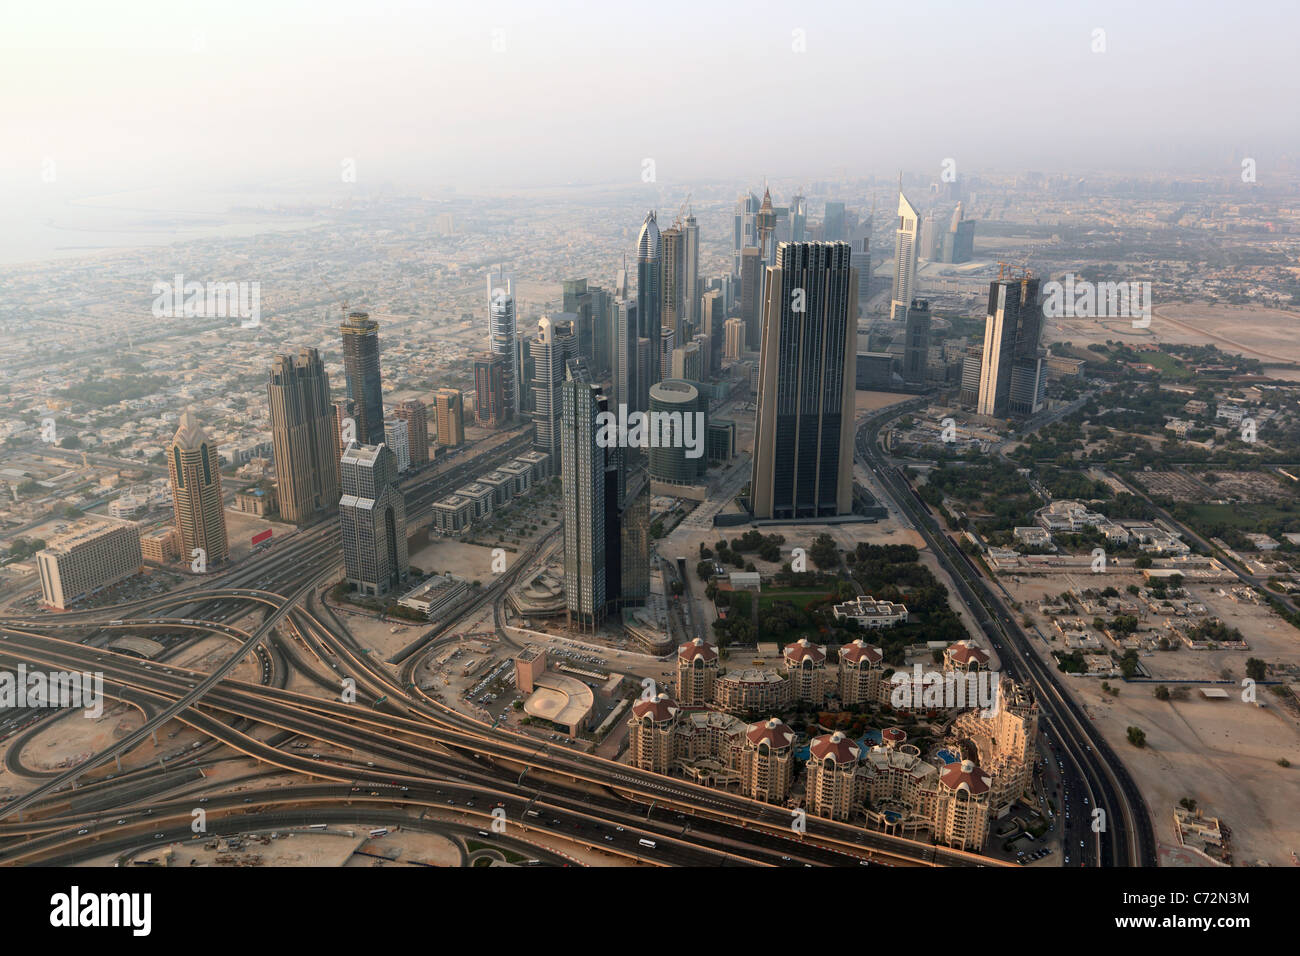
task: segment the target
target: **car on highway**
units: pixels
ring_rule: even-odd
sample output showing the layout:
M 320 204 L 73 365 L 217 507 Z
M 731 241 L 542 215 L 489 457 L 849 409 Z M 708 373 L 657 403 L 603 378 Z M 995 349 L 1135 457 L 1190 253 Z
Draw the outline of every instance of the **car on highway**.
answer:
M 82 828 L 77 831 L 77 835 L 83 835 L 89 833 L 89 828 Z

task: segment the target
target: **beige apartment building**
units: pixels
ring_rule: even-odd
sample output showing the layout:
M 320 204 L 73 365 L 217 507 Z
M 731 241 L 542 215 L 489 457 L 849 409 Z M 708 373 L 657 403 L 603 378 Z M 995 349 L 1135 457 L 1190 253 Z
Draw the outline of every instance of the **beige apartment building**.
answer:
M 805 809 L 809 814 L 847 822 L 862 805 L 866 791 L 866 777 L 860 771 L 861 748 L 842 732 L 817 736 L 810 742 L 810 755 L 806 767 Z
M 840 701 L 846 706 L 875 704 L 879 702 L 883 671 L 883 653 L 881 649 L 868 644 L 860 638 L 839 648 L 838 675 Z
M 94 592 L 123 580 L 139 572 L 144 564 L 138 526 L 131 522 L 112 519 L 85 519 L 72 526 L 68 531 L 51 541 L 46 548 L 35 556 L 41 584 L 43 601 L 50 606 L 63 609 Z
M 715 681 L 714 688 L 715 706 L 719 709 L 735 714 L 762 712 L 781 712 L 789 707 L 792 700 L 791 683 L 785 675 L 752 667 L 719 676 Z
M 826 698 L 826 654 L 823 648 L 804 638 L 783 648 L 783 664 L 791 685 L 791 693 L 794 700 L 806 702 L 816 706 L 824 705 Z
M 707 710 L 685 711 L 663 693 L 654 698 L 636 701 L 627 722 L 629 733 L 629 764 L 644 770 L 665 774 L 675 771 L 705 786 L 732 787 L 754 799 L 772 803 L 783 803 L 790 797 L 795 769 L 794 747 L 795 733 L 777 717 L 749 725 L 729 714 Z
M 999 673 L 997 710 L 991 717 L 977 711 L 965 711 L 955 719 L 950 735 L 971 742 L 978 754 L 980 766 L 991 775 L 993 782 L 989 802 L 995 814 L 1029 792 L 1032 784 L 1036 737 L 1038 729 L 1039 709 L 1028 690 L 1004 675 Z
M 143 559 L 147 562 L 161 565 L 166 564 L 179 560 L 180 554 L 179 536 L 174 527 L 163 527 L 141 536 L 141 547 Z
M 445 447 L 458 447 L 464 443 L 464 422 L 462 393 L 456 388 L 439 388 L 435 394 L 437 435 L 439 445 Z
M 699 638 L 680 646 L 678 653 L 676 689 L 678 702 L 685 706 L 695 706 L 712 702 L 714 697 L 714 687 L 718 674 L 718 655 L 715 647 Z
M 739 770 L 742 790 L 748 797 L 768 803 L 784 804 L 790 796 L 794 773 L 794 747 L 795 733 L 782 721 L 774 717 L 765 721 L 752 724 L 747 727 L 739 756 Z
M 638 700 L 633 706 L 628 722 L 629 736 L 628 748 L 631 765 L 639 769 L 667 775 L 672 768 L 674 757 L 674 741 L 677 715 L 682 711 L 666 694 L 660 694 L 654 698 Z
M 739 360 L 743 354 L 745 347 L 745 328 L 744 321 L 739 318 L 730 318 L 723 323 L 724 337 L 724 348 L 723 355 L 726 360 Z
M 978 852 L 985 846 L 989 831 L 992 778 L 973 762 L 968 760 L 950 765 L 939 773 L 933 832 L 936 842 L 961 850 Z

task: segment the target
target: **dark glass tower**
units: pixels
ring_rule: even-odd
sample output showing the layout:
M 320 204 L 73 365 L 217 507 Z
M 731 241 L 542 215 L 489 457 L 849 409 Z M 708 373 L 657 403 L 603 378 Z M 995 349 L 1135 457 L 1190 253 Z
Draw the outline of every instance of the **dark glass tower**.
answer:
M 302 348 L 296 356 L 278 355 L 273 359 L 268 382 L 268 397 L 275 462 L 278 508 L 283 521 L 303 523 L 319 513 L 334 508 L 339 499 L 338 466 L 328 378 L 318 351 L 313 348 Z
M 768 519 L 820 518 L 850 513 L 852 501 L 852 447 L 858 279 L 848 243 L 781 243 L 776 264 L 767 274 L 751 493 L 754 517 Z
M 350 313 L 340 329 L 342 335 L 347 396 L 353 402 L 356 425 L 356 441 L 361 444 L 377 445 L 384 443 L 383 405 L 379 353 L 378 324 L 364 312 L 356 311 Z

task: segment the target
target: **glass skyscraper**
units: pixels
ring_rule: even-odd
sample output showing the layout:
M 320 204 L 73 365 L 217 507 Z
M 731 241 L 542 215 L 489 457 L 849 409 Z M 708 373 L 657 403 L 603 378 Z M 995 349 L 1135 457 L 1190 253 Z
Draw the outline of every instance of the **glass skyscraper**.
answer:
M 848 243 L 781 243 L 776 264 L 767 274 L 751 494 L 754 517 L 762 519 L 791 519 L 828 517 L 851 512 L 856 334 L 857 271 L 851 267 L 851 252 Z
M 365 312 L 352 311 L 341 326 L 347 395 L 353 406 L 357 442 L 364 444 L 381 444 L 384 440 L 383 402 L 381 382 L 378 325 Z

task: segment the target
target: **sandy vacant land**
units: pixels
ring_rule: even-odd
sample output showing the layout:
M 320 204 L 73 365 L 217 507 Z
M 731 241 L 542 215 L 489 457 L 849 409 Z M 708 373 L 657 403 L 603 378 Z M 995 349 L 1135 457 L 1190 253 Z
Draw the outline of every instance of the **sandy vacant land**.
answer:
M 1300 339 L 1294 334 L 1300 318 L 1296 313 L 1254 306 L 1233 306 L 1202 303 L 1178 303 L 1154 307 L 1150 328 L 1134 330 L 1131 319 L 1052 318 L 1045 323 L 1043 337 L 1045 345 L 1066 340 L 1079 347 L 1117 339 L 1131 345 L 1164 343 L 1198 345 L 1212 344 L 1222 350 L 1266 361 L 1300 362 Z
M 1188 593 L 1228 626 L 1240 629 L 1250 644 L 1250 650 L 1190 650 L 1143 652 L 1140 661 L 1156 681 L 1187 681 L 1188 700 L 1161 702 L 1154 697 L 1156 684 L 1107 681 L 1120 692 L 1117 698 L 1102 691 L 1100 678 L 1064 677 L 1065 686 L 1075 693 L 1131 772 L 1149 807 L 1160 844 L 1176 845 L 1171 812 L 1181 798 L 1192 797 L 1206 815 L 1219 817 L 1232 832 L 1233 863 L 1243 865 L 1262 860 L 1274 865 L 1292 865 L 1291 850 L 1300 851 L 1300 820 L 1293 812 L 1300 798 L 1300 725 L 1267 688 L 1257 691 L 1266 708 L 1242 701 L 1239 688 L 1228 686 L 1230 700 L 1206 701 L 1197 689 L 1219 680 L 1224 673 L 1237 682 L 1245 675 L 1245 660 L 1254 655 L 1272 664 L 1293 665 L 1300 661 L 1300 634 L 1265 606 L 1231 599 L 1225 585 L 1190 585 Z M 1038 600 L 1073 588 L 1113 586 L 1123 592 L 1128 584 L 1141 584 L 1139 576 L 1128 569 L 1106 573 L 1102 582 L 1081 574 L 999 576 L 1043 634 L 1056 640 L 1048 646 L 1034 642 L 1040 652 L 1064 646 L 1051 623 L 1036 612 Z M 1189 622 L 1148 613 L 1140 627 L 1163 635 L 1165 621 Z M 1140 750 L 1127 742 L 1127 727 L 1139 726 L 1147 735 L 1147 746 Z M 1279 757 L 1291 762 L 1289 769 L 1277 765 Z
M 1231 831 L 1235 865 L 1249 865 L 1261 860 L 1273 865 L 1292 865 L 1291 851 L 1300 849 L 1300 820 L 1294 811 L 1300 804 L 1300 737 L 1293 721 L 1270 699 L 1266 709 L 1241 701 L 1237 695 L 1222 701 L 1203 700 L 1194 689 L 1188 701 L 1156 701 L 1149 685 L 1121 684 L 1118 698 L 1102 694 L 1099 681 L 1073 677 L 1069 682 L 1132 773 L 1150 809 L 1159 842 L 1176 845 L 1172 821 L 1173 808 L 1183 797 L 1191 797 L 1207 816 L 1217 816 Z M 1125 741 L 1128 726 L 1137 726 L 1145 731 L 1148 745 L 1140 750 Z M 1284 769 L 1276 762 L 1285 757 L 1293 765 Z

